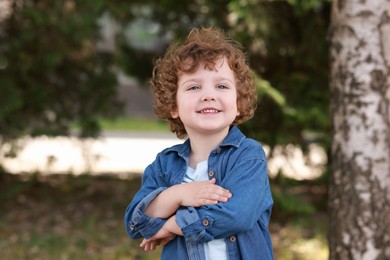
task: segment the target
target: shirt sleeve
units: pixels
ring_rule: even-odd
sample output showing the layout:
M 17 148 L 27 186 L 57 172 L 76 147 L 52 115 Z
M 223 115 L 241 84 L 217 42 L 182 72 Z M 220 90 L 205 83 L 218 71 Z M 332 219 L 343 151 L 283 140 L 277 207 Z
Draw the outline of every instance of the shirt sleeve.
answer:
M 158 232 L 168 219 L 158 218 L 152 218 L 146 215 L 145 212 L 146 209 L 152 200 L 168 187 L 161 187 L 158 182 L 153 164 L 146 168 L 145 172 L 143 176 L 142 184 L 140 190 L 136 194 L 131 202 L 128 206 L 125 213 L 124 219 L 126 230 L 129 236 L 136 239 L 142 237 L 148 239 Z
M 257 152 L 257 156 L 253 155 L 253 150 L 250 157 L 246 156 L 236 159 L 237 164 L 226 173 L 224 178 L 218 185 L 230 190 L 233 196 L 228 202 L 214 205 L 208 205 L 197 208 L 180 208 L 176 214 L 176 219 L 177 223 L 182 230 L 184 236 L 189 240 L 196 243 L 202 243 L 210 241 L 214 239 L 222 238 L 237 234 L 251 229 L 258 223 L 264 227 L 268 227 L 272 204 L 272 197 L 269 185 L 268 175 L 265 157 Z

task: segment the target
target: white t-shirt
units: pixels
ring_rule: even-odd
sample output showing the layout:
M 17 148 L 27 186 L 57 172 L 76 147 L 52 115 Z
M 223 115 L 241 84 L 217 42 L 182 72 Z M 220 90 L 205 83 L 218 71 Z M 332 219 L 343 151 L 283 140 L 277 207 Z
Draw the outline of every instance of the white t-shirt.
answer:
M 207 260 L 216 260 L 214 259 L 223 260 L 228 260 L 227 246 L 224 238 L 220 239 L 215 239 L 209 242 L 204 243 L 204 247 Z M 197 164 L 196 169 L 189 167 L 187 169 L 185 177 L 184 175 L 183 183 L 187 183 L 197 181 L 202 181 L 209 180 L 208 173 L 208 162 L 207 160 Z

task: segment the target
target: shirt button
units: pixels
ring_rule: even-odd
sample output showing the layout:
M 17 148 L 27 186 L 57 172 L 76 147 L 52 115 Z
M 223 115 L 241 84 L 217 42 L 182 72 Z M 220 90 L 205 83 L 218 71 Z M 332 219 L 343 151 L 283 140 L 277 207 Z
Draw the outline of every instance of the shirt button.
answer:
M 234 236 L 232 236 L 229 238 L 230 242 L 236 242 L 236 237 Z
M 130 227 L 130 230 L 134 230 L 135 226 L 134 228 L 134 225 L 130 225 L 129 229 Z
M 208 226 L 209 225 L 209 221 L 206 219 L 202 221 L 203 226 Z
M 220 153 L 222 149 L 219 147 L 218 147 L 216 151 L 216 153 Z
M 214 171 L 211 171 L 207 174 L 211 177 L 213 177 L 215 175 Z

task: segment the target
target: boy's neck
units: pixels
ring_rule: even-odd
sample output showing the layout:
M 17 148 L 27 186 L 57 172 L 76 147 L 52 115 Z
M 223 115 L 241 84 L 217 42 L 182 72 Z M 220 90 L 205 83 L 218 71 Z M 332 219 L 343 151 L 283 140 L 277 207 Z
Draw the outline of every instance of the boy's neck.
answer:
M 212 135 L 194 134 L 189 134 L 189 138 L 191 146 L 190 161 L 190 168 L 196 168 L 196 165 L 200 162 L 207 160 L 212 150 L 216 148 L 225 138 L 229 132 L 229 127 L 225 131 L 217 133 Z

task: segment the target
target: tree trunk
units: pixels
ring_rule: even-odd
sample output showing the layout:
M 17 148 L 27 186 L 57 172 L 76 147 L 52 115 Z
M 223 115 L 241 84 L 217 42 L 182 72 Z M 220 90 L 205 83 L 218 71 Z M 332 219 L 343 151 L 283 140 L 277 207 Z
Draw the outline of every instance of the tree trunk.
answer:
M 329 31 L 330 43 L 331 73 L 330 77 L 332 128 L 331 179 L 329 191 L 329 203 L 330 225 L 329 235 L 330 259 L 390 259 L 390 0 L 334 0 L 332 8 L 332 23 Z

